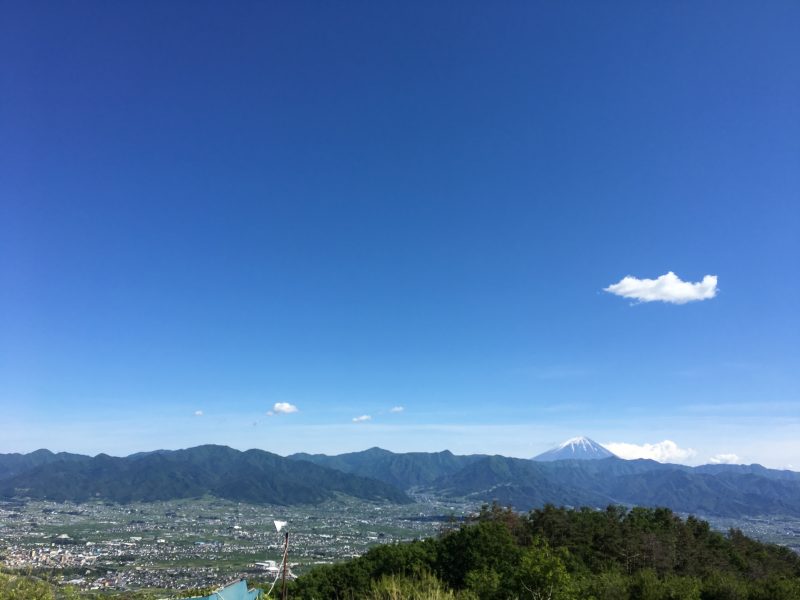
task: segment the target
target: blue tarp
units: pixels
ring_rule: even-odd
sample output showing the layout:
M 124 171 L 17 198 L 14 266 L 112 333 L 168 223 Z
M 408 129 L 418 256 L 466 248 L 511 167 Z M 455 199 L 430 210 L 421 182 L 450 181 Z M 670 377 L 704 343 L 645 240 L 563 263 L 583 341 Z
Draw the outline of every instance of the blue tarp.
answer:
M 261 590 L 257 589 L 251 590 L 247 590 L 247 584 L 245 580 L 241 580 L 228 585 L 206 596 L 189 598 L 185 600 L 258 600 L 261 596 Z

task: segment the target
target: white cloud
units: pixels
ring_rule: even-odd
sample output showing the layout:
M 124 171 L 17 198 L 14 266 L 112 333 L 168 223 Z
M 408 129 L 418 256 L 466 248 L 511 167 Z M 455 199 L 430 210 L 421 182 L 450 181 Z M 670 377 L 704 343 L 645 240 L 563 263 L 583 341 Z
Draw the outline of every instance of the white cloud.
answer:
M 290 403 L 286 402 L 278 402 L 275 403 L 271 412 L 275 414 L 289 414 L 298 412 L 298 408 L 294 405 Z
M 621 458 L 626 459 L 637 459 L 641 458 L 655 460 L 659 462 L 684 462 L 698 454 L 694 449 L 688 448 L 680 448 L 674 441 L 668 440 L 652 444 L 645 443 L 640 445 L 621 442 L 615 442 L 603 444 L 606 448 Z
M 395 406 L 390 409 L 391 414 L 392 413 L 399 413 L 404 411 L 404 407 L 402 406 Z
M 709 458 L 709 464 L 741 464 L 741 460 L 736 454 L 730 453 L 721 453 L 713 456 Z
M 671 271 L 655 279 L 641 279 L 631 276 L 627 276 L 617 283 L 607 286 L 604 291 L 620 296 L 637 300 L 643 302 L 659 301 L 677 304 L 684 304 L 688 302 L 710 299 L 715 297 L 717 292 L 717 275 L 705 275 L 701 282 L 694 283 L 683 281 Z
M 356 423 L 360 423 L 370 421 L 372 417 L 368 415 L 363 415 L 359 416 L 352 419 L 352 422 Z
M 194 416 L 199 417 L 203 416 L 204 414 L 202 410 L 197 410 L 194 412 Z

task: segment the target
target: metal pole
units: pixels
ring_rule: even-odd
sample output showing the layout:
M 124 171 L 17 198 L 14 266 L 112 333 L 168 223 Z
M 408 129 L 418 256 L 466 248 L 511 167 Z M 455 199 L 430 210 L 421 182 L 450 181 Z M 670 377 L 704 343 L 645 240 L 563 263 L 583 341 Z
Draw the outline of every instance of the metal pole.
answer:
M 285 544 L 283 560 L 283 571 L 282 594 L 282 600 L 287 600 L 286 576 L 287 578 L 287 562 L 288 548 L 289 534 L 287 531 L 285 534 Z

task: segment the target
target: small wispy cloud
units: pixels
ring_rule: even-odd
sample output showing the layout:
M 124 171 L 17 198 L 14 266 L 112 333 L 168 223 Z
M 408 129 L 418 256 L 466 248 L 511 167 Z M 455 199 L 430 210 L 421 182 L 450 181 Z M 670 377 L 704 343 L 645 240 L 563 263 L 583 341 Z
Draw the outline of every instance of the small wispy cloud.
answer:
M 389 412 L 394 413 L 400 413 L 404 411 L 404 407 L 402 406 L 395 406 L 391 408 Z
M 289 414 L 298 412 L 299 410 L 296 406 L 290 403 L 286 402 L 278 402 L 273 405 L 272 411 L 269 411 L 268 414 Z
M 372 417 L 369 415 L 360 415 L 362 416 L 354 417 L 352 420 L 353 423 L 361 423 L 370 421 Z
M 201 410 L 197 410 L 194 412 L 194 416 L 199 417 L 203 416 L 204 414 L 205 413 Z
M 617 283 L 608 286 L 603 290 L 615 295 L 636 300 L 640 302 L 651 302 L 656 301 L 679 304 L 715 298 L 717 291 L 717 275 L 705 275 L 701 281 L 695 283 L 683 281 L 671 271 L 655 279 L 641 279 L 631 276 L 626 276 Z
M 681 448 L 673 441 L 669 440 L 665 440 L 660 442 L 651 444 L 647 443 L 639 445 L 635 444 L 620 442 L 613 442 L 602 445 L 621 458 L 630 460 L 633 459 L 649 459 L 661 462 L 684 462 L 694 457 L 697 453 L 694 449 L 688 448 Z
M 741 464 L 741 460 L 736 454 L 732 453 L 721 453 L 713 456 L 709 458 L 709 464 Z

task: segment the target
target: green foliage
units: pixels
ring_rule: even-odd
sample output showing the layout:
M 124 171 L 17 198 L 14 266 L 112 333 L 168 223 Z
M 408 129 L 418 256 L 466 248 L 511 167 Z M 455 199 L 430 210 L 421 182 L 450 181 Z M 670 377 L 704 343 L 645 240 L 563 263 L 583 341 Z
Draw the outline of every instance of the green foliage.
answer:
M 30 575 L 19 575 L 0 573 L 0 600 L 80 600 L 82 597 L 78 591 L 70 586 L 64 587 L 55 586 L 44 580 Z
M 751 585 L 750 590 L 749 600 L 795 600 L 800 599 L 800 582 L 797 578 L 791 579 L 783 577 L 769 576 L 766 581 L 757 586 Z
M 0 600 L 55 600 L 55 596 L 50 585 L 45 582 L 35 578 L 11 575 L 0 574 Z
M 708 524 L 691 517 L 684 521 L 666 509 L 626 509 L 611 506 L 604 511 L 572 510 L 550 506 L 523 515 L 495 506 L 485 507 L 475 520 L 442 534 L 438 539 L 378 547 L 359 558 L 346 563 L 314 569 L 291 585 L 292 599 L 329 598 L 333 600 L 429 598 L 504 600 L 795 600 L 800 599 L 800 557 L 783 548 L 756 542 L 733 530 L 727 537 L 711 530 Z
M 738 578 L 731 577 L 719 572 L 709 573 L 703 583 L 702 600 L 747 600 L 748 596 L 748 584 L 744 581 Z
M 578 592 L 578 598 L 590 598 L 594 600 L 617 600 L 629 598 L 629 594 L 630 578 L 623 574 L 618 570 L 609 570 L 597 574 L 593 576 L 586 577 L 579 579 Z
M 663 578 L 662 593 L 661 597 L 665 600 L 701 600 L 702 583 L 699 578 L 691 577 L 683 577 L 669 574 Z
M 482 521 L 473 525 L 464 527 L 446 534 L 440 539 L 437 545 L 438 551 L 434 565 L 436 573 L 450 586 L 459 589 L 464 588 L 467 573 L 474 570 L 488 569 L 497 573 L 504 581 L 512 577 L 514 567 L 518 564 L 521 550 L 514 540 L 508 528 L 503 523 L 495 521 Z
M 213 592 L 214 588 L 210 586 L 206 587 L 200 588 L 194 588 L 181 592 L 177 594 L 176 598 L 185 598 L 200 597 L 209 595 Z
M 520 597 L 528 597 L 538 600 L 571 600 L 576 598 L 576 590 L 562 558 L 567 558 L 568 552 L 563 548 L 557 552 L 552 550 L 544 540 L 536 540 L 534 544 L 525 550 L 522 555 L 515 573 L 516 580 Z
M 466 600 L 465 596 L 457 595 L 451 590 L 446 589 L 442 582 L 430 573 L 425 573 L 412 578 L 401 576 L 383 576 L 380 580 L 372 582 L 367 596 L 368 600 L 452 600 L 461 599 Z
M 633 600 L 701 600 L 702 583 L 698 578 L 669 575 L 660 578 L 654 569 L 645 569 L 636 573 L 631 579 L 628 589 L 628 599 Z
M 467 572 L 465 579 L 465 589 L 472 593 L 475 597 L 483 599 L 490 599 L 497 598 L 502 596 L 502 580 L 499 574 L 494 570 L 485 567 L 478 569 L 474 569 Z

